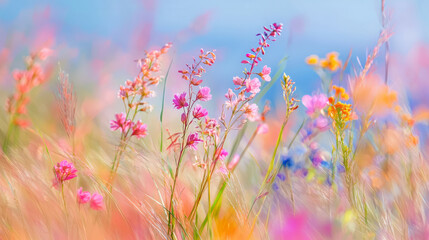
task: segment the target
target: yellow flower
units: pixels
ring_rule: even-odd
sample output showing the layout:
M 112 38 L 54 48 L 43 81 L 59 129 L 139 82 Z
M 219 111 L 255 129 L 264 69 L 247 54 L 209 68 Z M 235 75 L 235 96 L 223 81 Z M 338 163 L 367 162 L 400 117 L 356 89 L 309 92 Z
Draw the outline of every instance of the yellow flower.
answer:
M 311 55 L 306 58 L 306 63 L 309 65 L 317 65 L 319 63 L 319 59 L 317 55 Z

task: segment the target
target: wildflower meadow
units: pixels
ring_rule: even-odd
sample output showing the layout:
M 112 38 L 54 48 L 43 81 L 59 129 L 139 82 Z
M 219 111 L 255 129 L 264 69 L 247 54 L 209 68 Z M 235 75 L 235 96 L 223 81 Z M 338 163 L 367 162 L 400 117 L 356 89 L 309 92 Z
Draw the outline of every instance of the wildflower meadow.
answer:
M 209 3 L 205 2 L 154 0 L 114 2 L 95 1 L 41 2 L 2 0 L 0 4 L 0 102 L 4 103 L 0 111 L 0 239 L 391 239 L 429 239 L 429 22 L 429 5 L 425 1 L 375 0 L 355 1 L 278 1 L 274 3 L 251 1 Z

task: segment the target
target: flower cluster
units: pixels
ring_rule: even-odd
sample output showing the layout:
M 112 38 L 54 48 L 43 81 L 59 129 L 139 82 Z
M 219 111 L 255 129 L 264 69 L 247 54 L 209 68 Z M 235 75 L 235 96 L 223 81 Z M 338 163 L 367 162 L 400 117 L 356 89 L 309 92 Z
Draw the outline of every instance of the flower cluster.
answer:
M 197 91 L 195 87 L 200 85 L 203 81 L 201 78 L 202 74 L 206 71 L 203 66 L 212 66 L 216 60 L 216 56 L 213 51 L 205 51 L 201 48 L 198 59 L 193 58 L 193 64 L 189 65 L 189 64 L 186 65 L 187 69 L 178 71 L 182 74 L 182 79 L 189 81 L 188 86 L 188 92 L 178 93 L 173 96 L 173 107 L 179 110 L 182 108 L 183 112 L 181 115 L 181 120 L 184 131 L 181 136 L 185 136 L 190 125 L 196 120 L 200 120 L 208 116 L 208 111 L 196 102 L 203 102 L 211 100 L 212 96 L 210 93 L 210 87 L 199 87 Z M 188 135 L 186 142 L 179 143 L 177 137 L 168 148 L 174 147 L 175 149 L 181 145 L 196 150 L 199 142 L 203 142 L 198 133 L 192 133 Z
M 16 90 L 15 94 L 7 99 L 6 106 L 6 110 L 11 116 L 11 123 L 17 126 L 24 127 L 28 126 L 31 123 L 27 120 L 21 117 L 27 113 L 27 106 L 30 100 L 27 95 L 32 89 L 44 83 L 48 79 L 45 74 L 40 62 L 46 60 L 48 56 L 50 56 L 52 52 L 49 48 L 43 48 L 41 50 L 26 57 L 25 61 L 26 63 L 26 70 L 15 70 L 13 73 L 13 77 L 16 81 Z
M 82 190 L 82 187 L 80 187 L 77 192 L 77 202 L 80 204 L 84 204 L 88 202 L 90 202 L 90 207 L 95 210 L 103 210 L 105 206 L 104 207 L 103 197 L 101 194 L 97 193 L 93 193 L 92 195 L 92 197 L 90 192 Z
M 348 95 L 342 87 L 338 87 L 334 85 L 332 88 L 335 90 L 335 95 L 328 98 L 329 104 L 328 112 L 329 118 L 330 116 L 333 121 L 333 125 L 334 123 L 337 129 L 343 130 L 348 127 L 347 122 L 352 120 L 355 116 L 352 111 L 351 104 L 347 104 L 340 101 L 338 100 L 345 100 L 345 101 L 349 99 Z
M 120 129 L 120 130 L 123 135 L 124 139 L 127 139 L 128 135 L 132 136 L 136 136 L 138 139 L 147 135 L 147 125 L 142 123 L 139 119 L 137 122 L 133 122 L 127 118 L 125 113 L 120 113 L 115 115 L 116 120 L 111 120 L 110 125 L 111 130 L 115 131 L 116 130 Z
M 133 81 L 127 79 L 125 86 L 120 86 L 119 96 L 123 101 L 126 108 L 126 113 L 120 113 L 115 115 L 115 119 L 110 122 L 112 132 L 113 131 L 120 129 L 122 134 L 122 138 L 126 140 L 128 136 L 135 136 L 139 138 L 146 136 L 147 132 L 147 126 L 140 121 L 134 122 L 135 117 L 138 112 L 146 112 L 152 110 L 152 106 L 143 100 L 155 95 L 154 91 L 149 90 L 149 86 L 156 85 L 160 82 L 160 76 L 156 76 L 153 74 L 158 72 L 160 68 L 159 59 L 161 55 L 166 53 L 171 46 L 169 43 L 159 50 L 154 50 L 150 52 L 147 52 L 145 58 L 137 60 L 139 67 L 139 73 Z
M 331 52 L 327 54 L 325 59 L 321 59 L 316 55 L 312 55 L 306 58 L 306 63 L 309 65 L 316 67 L 320 67 L 324 69 L 326 69 L 332 72 L 336 71 L 340 68 L 342 64 L 341 60 L 338 59 L 338 55 L 340 55 L 336 52 Z
M 270 72 L 271 74 L 271 68 L 265 65 L 261 72 L 255 73 L 254 69 L 262 59 L 260 55 L 265 55 L 265 48 L 270 46 L 269 41 L 276 41 L 275 37 L 280 35 L 284 25 L 275 23 L 268 27 L 264 27 L 264 32 L 256 35 L 260 37 L 259 42 L 259 46 L 251 49 L 251 52 L 246 54 L 246 60 L 242 60 L 242 63 L 249 66 L 249 69 L 245 68 L 243 77 L 239 77 L 237 76 L 232 79 L 235 86 L 234 90 L 238 92 L 237 95 L 232 89 L 228 89 L 228 91 L 225 95 L 226 99 L 227 99 L 224 106 L 228 109 L 232 109 L 232 115 L 238 112 L 242 112 L 248 121 L 255 121 L 259 119 L 258 108 L 257 104 L 249 104 L 249 101 L 253 99 L 256 94 L 260 92 L 261 83 L 257 76 L 258 76 L 265 81 L 271 81 Z M 221 121 L 225 121 L 222 118 Z

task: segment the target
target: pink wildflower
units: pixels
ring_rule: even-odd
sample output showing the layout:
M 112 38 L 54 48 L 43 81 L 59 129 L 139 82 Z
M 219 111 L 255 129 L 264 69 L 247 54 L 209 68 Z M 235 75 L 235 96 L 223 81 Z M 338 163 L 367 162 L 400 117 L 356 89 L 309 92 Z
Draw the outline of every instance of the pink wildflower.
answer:
M 245 80 L 237 76 L 233 78 L 233 82 L 235 85 L 242 86 L 244 81 Z
M 90 201 L 90 207 L 95 210 L 103 210 L 104 208 L 103 196 L 97 193 L 93 193 L 92 197 Z
M 115 116 L 116 120 L 111 120 L 110 125 L 111 130 L 114 131 L 118 129 L 121 129 L 121 132 L 125 132 L 128 131 L 129 128 L 131 124 L 132 123 L 128 120 L 126 120 L 126 114 L 124 113 L 118 113 L 120 114 L 115 114 Z
M 57 183 L 62 183 L 67 180 L 73 179 L 73 178 L 77 177 L 76 172 L 77 174 L 77 171 L 72 163 L 67 162 L 69 161 L 63 160 L 54 167 L 54 169 L 56 177 L 54 180 L 54 185 L 59 184 Z
M 262 72 L 260 74 L 263 80 L 268 81 L 268 82 L 271 81 L 270 72 L 271 74 L 271 68 L 266 66 L 266 64 L 263 68 Z
M 173 104 L 176 109 L 180 109 L 184 107 L 187 107 L 188 105 L 187 101 L 186 100 L 186 94 L 184 91 L 183 93 L 179 95 L 177 94 L 174 95 Z
M 198 100 L 205 101 L 209 101 L 212 97 L 212 95 L 210 93 L 210 88 L 208 87 L 203 87 L 202 89 L 201 87 L 197 94 L 196 99 Z
M 309 115 L 313 115 L 314 113 L 324 109 L 328 102 L 328 98 L 323 94 L 318 94 L 320 95 L 315 95 L 311 96 L 307 95 L 303 96 L 302 101 L 303 104 L 307 109 L 306 113 Z
M 80 187 L 77 192 L 77 200 L 79 204 L 84 204 L 90 201 L 91 200 L 91 196 L 90 192 L 84 191 L 82 191 L 82 187 Z
M 142 123 L 139 119 L 135 124 L 133 124 L 132 130 L 133 128 L 132 136 L 136 136 L 139 140 L 141 137 L 145 137 L 147 134 L 147 125 Z
M 198 137 L 198 133 L 193 133 L 188 136 L 186 146 L 191 148 L 197 151 L 196 146 L 199 142 L 203 142 L 203 140 Z
M 227 150 L 226 152 L 222 147 L 222 149 L 218 149 L 215 155 L 217 161 L 218 159 L 222 161 L 223 161 L 228 154 Z
M 314 122 L 315 127 L 322 131 L 327 129 L 329 128 L 328 125 L 328 119 L 322 116 L 320 116 L 315 119 L 315 124 Z
M 196 118 L 199 119 L 208 115 L 208 114 L 207 110 L 203 108 L 199 105 L 196 105 L 193 111 L 193 115 L 195 119 Z
M 269 128 L 267 124 L 266 123 L 262 123 L 258 125 L 257 128 L 257 134 L 264 134 L 268 132 Z
M 259 79 L 255 78 L 251 79 L 246 79 L 245 84 L 246 82 L 246 92 L 250 92 L 255 94 L 259 92 L 260 90 L 261 83 L 260 83 Z
M 259 119 L 258 108 L 259 107 L 255 104 L 251 104 L 250 106 L 247 102 L 243 107 L 244 114 L 249 121 L 255 121 Z

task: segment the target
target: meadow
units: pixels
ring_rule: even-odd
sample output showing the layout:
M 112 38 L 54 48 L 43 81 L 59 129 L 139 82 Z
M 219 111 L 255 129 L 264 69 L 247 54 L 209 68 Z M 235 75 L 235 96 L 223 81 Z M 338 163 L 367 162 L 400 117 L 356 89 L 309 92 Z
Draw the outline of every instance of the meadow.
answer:
M 305 79 L 290 73 L 286 67 L 290 59 L 296 59 L 293 51 L 282 53 L 278 60 L 269 55 L 279 56 L 280 46 L 291 40 L 288 29 L 298 29 L 300 24 L 296 22 L 263 24 L 249 27 L 255 34 L 235 28 L 233 32 L 252 43 L 234 44 L 235 50 L 241 52 L 232 72 L 218 67 L 230 64 L 222 47 L 218 51 L 206 43 L 183 53 L 185 30 L 176 39 L 131 45 L 134 54 L 120 54 L 110 41 L 96 43 L 90 54 L 78 53 L 74 47 L 54 41 L 56 33 L 46 24 L 24 34 L 10 28 L 0 30 L 7 37 L 0 41 L 0 99 L 5 107 L 0 110 L 0 239 L 339 239 L 429 239 L 428 209 L 429 181 L 428 143 L 429 103 L 427 96 L 429 60 L 429 43 L 423 42 L 412 51 L 401 53 L 391 43 L 402 36 L 396 32 L 387 3 L 378 0 L 380 21 L 378 30 L 362 59 L 350 47 L 348 51 L 331 49 L 320 54 L 312 53 L 298 60 L 307 75 L 317 80 L 312 84 L 303 84 Z M 33 16 L 37 22 L 49 15 L 49 11 L 42 10 Z M 190 28 L 198 32 L 204 15 Z M 229 77 L 221 81 L 215 71 Z

